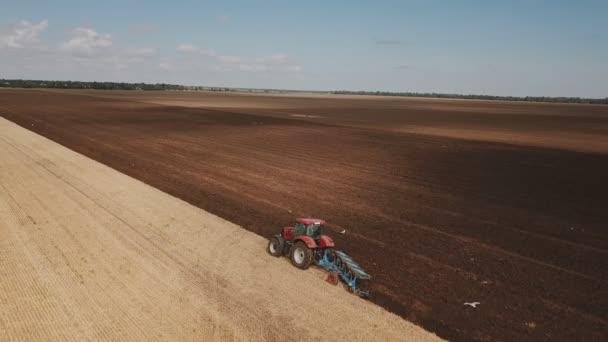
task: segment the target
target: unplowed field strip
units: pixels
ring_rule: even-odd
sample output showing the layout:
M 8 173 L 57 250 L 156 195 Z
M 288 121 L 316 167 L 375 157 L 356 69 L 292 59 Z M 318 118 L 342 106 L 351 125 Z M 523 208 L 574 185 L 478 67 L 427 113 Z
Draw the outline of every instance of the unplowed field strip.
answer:
M 172 340 L 187 341 L 230 340 L 326 340 L 327 335 L 338 340 L 439 340 L 436 336 L 374 305 L 325 282 L 321 271 L 301 272 L 290 265 L 286 259 L 275 259 L 265 253 L 265 240 L 256 235 L 0 118 L 0 341 Z
M 0 92 L 0 115 L 118 170 L 268 238 L 296 216 L 318 216 L 330 222 L 329 230 L 339 245 L 373 275 L 372 301 L 451 340 L 536 340 L 540 339 L 605 340 L 608 333 L 608 238 L 605 199 L 608 192 L 608 154 L 584 153 L 569 150 L 505 144 L 438 136 L 398 133 L 389 126 L 395 122 L 432 124 L 454 128 L 483 125 L 526 133 L 546 130 L 554 139 L 553 130 L 587 138 L 607 127 L 607 109 L 595 106 L 570 106 L 484 102 L 446 102 L 428 103 L 374 99 L 361 100 L 326 98 L 246 96 L 250 107 L 237 95 L 156 93 L 161 101 L 166 96 L 198 99 L 198 104 L 189 107 L 160 105 L 140 94 L 103 92 L 54 92 L 13 90 Z M 313 120 L 281 116 L 280 112 L 323 116 Z M 472 300 L 483 303 L 476 310 L 462 305 Z M 220 100 L 227 102 L 220 108 L 204 108 Z M 588 142 L 603 145 L 605 140 Z

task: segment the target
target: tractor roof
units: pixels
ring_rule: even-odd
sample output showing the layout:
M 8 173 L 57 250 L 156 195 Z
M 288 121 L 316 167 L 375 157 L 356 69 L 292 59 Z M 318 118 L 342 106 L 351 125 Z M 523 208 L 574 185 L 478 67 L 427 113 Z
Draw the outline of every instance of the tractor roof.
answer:
M 325 221 L 321 220 L 322 219 L 308 218 L 298 218 L 297 217 L 296 222 L 302 223 L 307 225 L 312 224 L 325 224 Z

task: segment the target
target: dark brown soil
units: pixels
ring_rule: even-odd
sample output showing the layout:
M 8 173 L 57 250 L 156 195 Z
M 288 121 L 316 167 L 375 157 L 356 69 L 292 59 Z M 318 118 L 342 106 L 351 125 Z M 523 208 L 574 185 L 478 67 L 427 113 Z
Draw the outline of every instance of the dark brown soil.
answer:
M 0 115 L 64 145 L 268 238 L 298 215 L 325 218 L 339 248 L 345 250 L 372 275 L 372 301 L 448 339 L 512 341 L 525 340 L 604 340 L 608 339 L 608 154 L 582 152 L 396 132 L 388 127 L 397 123 L 372 115 L 374 108 L 391 107 L 390 100 L 369 98 L 353 107 L 351 99 L 322 99 L 323 107 L 313 98 L 275 97 L 287 113 L 292 100 L 295 112 L 302 113 L 303 101 L 311 103 L 306 115 L 323 115 L 323 119 L 277 115 L 263 110 L 269 98 L 249 96 L 249 101 L 264 103 L 256 106 L 212 109 L 162 105 L 111 97 L 112 93 L 93 93 L 0 90 Z M 590 132 L 607 140 L 608 108 L 586 106 L 524 105 L 515 114 L 511 103 L 483 102 L 502 114 L 494 121 L 488 118 L 494 114 L 466 110 L 466 100 L 446 108 L 416 111 L 417 100 L 396 103 L 405 119 L 392 112 L 397 121 L 425 122 L 434 127 L 489 127 L 538 132 L 545 126 L 581 137 Z M 551 115 L 552 108 L 556 111 L 582 112 L 579 121 L 575 115 Z M 475 301 L 482 302 L 476 309 L 462 304 Z

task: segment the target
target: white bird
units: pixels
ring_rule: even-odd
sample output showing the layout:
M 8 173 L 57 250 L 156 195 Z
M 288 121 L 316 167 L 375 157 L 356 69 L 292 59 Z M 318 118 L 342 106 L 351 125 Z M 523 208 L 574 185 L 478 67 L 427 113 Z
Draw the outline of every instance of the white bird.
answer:
M 340 234 L 345 234 L 346 232 L 345 228 L 344 230 L 340 231 Z
M 470 306 L 474 308 L 478 307 L 476 306 L 482 304 L 479 302 L 465 302 L 464 305 Z

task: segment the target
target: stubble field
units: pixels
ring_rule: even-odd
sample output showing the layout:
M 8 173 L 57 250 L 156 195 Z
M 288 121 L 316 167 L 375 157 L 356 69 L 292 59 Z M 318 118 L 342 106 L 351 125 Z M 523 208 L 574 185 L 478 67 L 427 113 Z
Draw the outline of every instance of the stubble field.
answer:
M 22 126 L 267 238 L 298 216 L 314 216 L 326 219 L 339 248 L 345 250 L 372 275 L 372 301 L 446 338 L 454 340 L 604 340 L 608 333 L 608 246 L 606 196 L 608 189 L 608 107 L 600 106 L 511 103 L 479 101 L 355 97 L 218 94 L 208 93 L 0 90 L 0 115 Z M 472 301 L 482 302 L 476 309 L 462 305 Z

